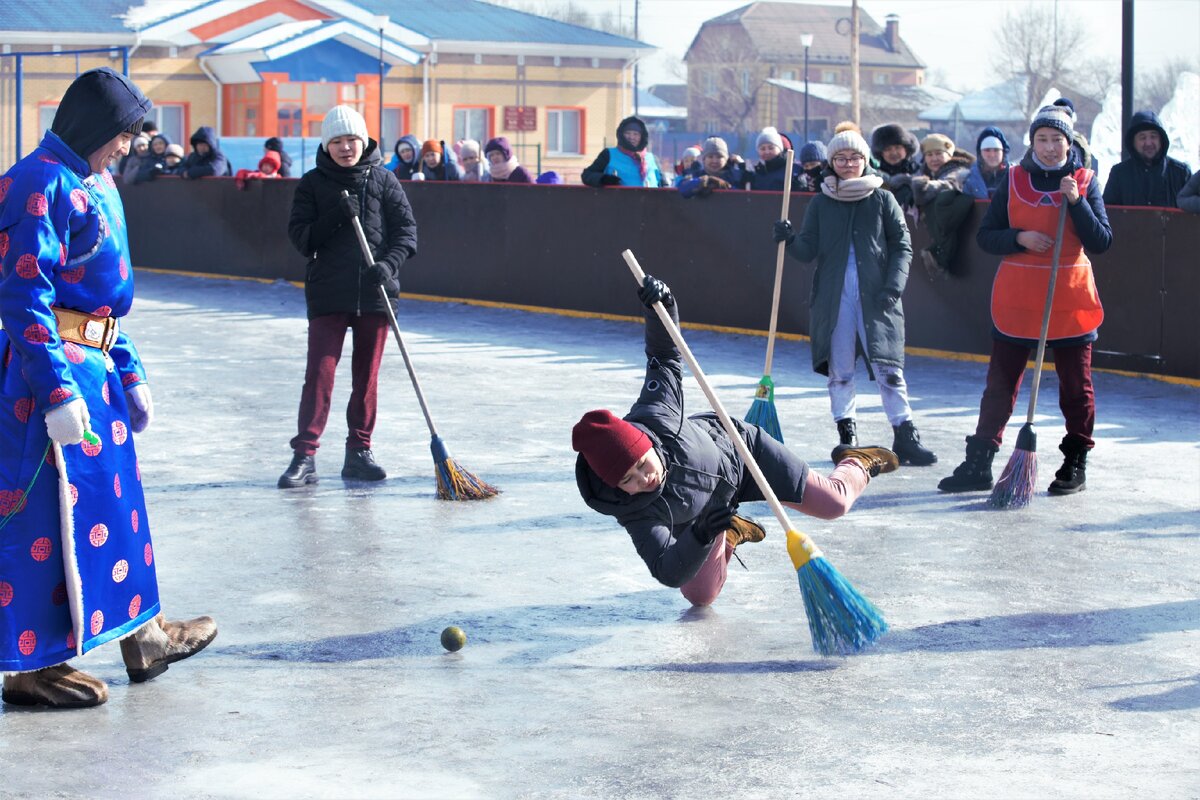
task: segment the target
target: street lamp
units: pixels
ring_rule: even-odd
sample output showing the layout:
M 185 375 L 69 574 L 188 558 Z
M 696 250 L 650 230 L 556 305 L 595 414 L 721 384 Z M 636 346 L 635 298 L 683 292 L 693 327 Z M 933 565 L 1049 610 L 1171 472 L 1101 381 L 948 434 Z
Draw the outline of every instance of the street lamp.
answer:
M 379 91 L 378 128 L 379 146 L 382 150 L 384 145 L 383 138 L 384 112 L 384 79 L 385 67 L 383 58 L 384 30 L 390 21 L 388 15 L 375 15 L 372 20 L 379 31 Z
M 809 100 L 808 96 L 809 92 L 809 50 L 815 37 L 811 34 L 802 34 L 800 38 L 801 43 L 804 48 L 804 81 L 805 87 L 804 110 L 804 139 L 806 144 L 809 140 L 809 115 L 808 106 Z

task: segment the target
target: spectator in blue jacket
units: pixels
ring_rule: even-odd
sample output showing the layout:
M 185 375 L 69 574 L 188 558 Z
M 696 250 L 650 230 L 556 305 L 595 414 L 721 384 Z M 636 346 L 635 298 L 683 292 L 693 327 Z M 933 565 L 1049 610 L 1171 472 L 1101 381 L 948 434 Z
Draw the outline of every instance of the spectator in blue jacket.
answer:
M 970 171 L 961 191 L 977 199 L 987 200 L 991 198 L 1000 184 L 1009 167 L 1008 159 L 1009 145 L 1002 131 L 998 127 L 987 126 L 978 134 L 976 150 L 977 159 L 971 166 Z
M 678 187 L 681 197 L 708 196 L 712 191 L 741 187 L 745 180 L 741 169 L 729 159 L 727 143 L 721 137 L 710 137 L 702 145 L 700 158 L 697 163 L 701 166 L 701 170 L 685 177 Z
M 208 126 L 202 126 L 190 137 L 190 143 L 193 149 L 181 165 L 177 174 L 184 178 L 189 179 L 212 176 L 222 176 L 233 175 L 228 160 L 219 148 L 219 141 L 213 129 Z
M 1111 168 L 1102 198 L 1106 205 L 1119 205 L 1176 207 L 1179 193 L 1191 176 L 1191 171 L 1187 164 L 1167 156 L 1170 140 L 1157 115 L 1150 111 L 1140 111 L 1134 114 L 1124 140 L 1125 150 L 1132 155 Z
M 581 176 L 584 184 L 598 188 L 610 186 L 629 186 L 653 188 L 665 187 L 669 185 L 652 153 L 648 151 L 649 134 L 644 122 L 635 116 L 623 119 L 617 129 L 617 146 L 603 149 L 590 166 L 584 169 Z
M 397 141 L 394 147 L 394 157 L 388 166 L 400 180 L 413 180 L 413 174 L 419 172 L 420 166 L 419 153 L 422 145 L 413 134 L 406 134 Z

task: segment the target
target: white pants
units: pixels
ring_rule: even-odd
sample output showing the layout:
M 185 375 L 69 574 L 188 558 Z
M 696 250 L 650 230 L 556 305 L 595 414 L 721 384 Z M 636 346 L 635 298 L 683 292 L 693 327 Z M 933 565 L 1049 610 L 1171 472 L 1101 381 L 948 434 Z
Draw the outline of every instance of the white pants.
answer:
M 828 383 L 832 414 L 835 421 L 844 418 L 856 418 L 855 374 L 856 370 L 856 341 L 861 339 L 866 353 L 866 336 L 860 297 L 855 255 L 851 247 L 836 324 L 832 333 Z M 884 410 L 892 426 L 898 426 L 912 417 L 902 368 L 872 363 Z

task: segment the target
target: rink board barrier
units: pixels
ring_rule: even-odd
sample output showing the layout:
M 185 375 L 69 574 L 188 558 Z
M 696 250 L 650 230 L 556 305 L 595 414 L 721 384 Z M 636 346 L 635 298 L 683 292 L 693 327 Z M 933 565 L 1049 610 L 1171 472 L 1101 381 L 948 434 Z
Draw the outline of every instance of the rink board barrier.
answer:
M 619 255 L 624 248 L 634 251 L 646 270 L 674 287 L 686 322 L 765 332 L 769 323 L 776 248 L 770 233 L 780 208 L 780 193 L 727 191 L 685 200 L 674 190 L 594 189 L 589 187 L 418 182 L 404 184 L 418 223 L 419 254 L 402 268 L 403 292 L 598 314 L 637 316 L 641 313 Z M 1200 378 L 1200 217 L 1168 209 L 1109 208 L 1115 236 L 1111 250 L 1091 258 L 1106 316 L 1093 360 L 1097 367 L 1194 379 Z M 135 266 L 266 279 L 303 280 L 306 260 L 288 242 L 287 225 L 296 179 L 253 181 L 242 191 L 229 178 L 165 179 L 122 188 Z M 989 303 L 992 279 L 1000 259 L 979 250 L 973 238 L 987 205 L 979 201 L 960 235 L 959 276 L 932 282 L 915 254 L 929 242 L 923 224 L 913 234 L 914 258 L 904 299 L 907 347 L 977 355 L 990 353 Z M 808 300 L 814 265 L 786 262 L 778 327 L 780 333 L 808 335 Z M 798 230 L 811 195 L 793 195 L 790 216 Z

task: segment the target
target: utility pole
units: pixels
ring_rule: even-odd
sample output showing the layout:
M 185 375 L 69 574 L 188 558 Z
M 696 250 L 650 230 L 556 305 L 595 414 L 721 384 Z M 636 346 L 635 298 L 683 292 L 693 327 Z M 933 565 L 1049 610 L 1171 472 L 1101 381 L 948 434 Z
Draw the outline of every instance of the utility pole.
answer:
M 851 46 L 850 50 L 851 70 L 851 115 L 853 122 L 861 127 L 860 100 L 859 49 L 860 27 L 860 21 L 858 0 L 852 0 L 851 29 Z
M 634 62 L 633 83 L 633 99 L 634 115 L 638 116 L 639 111 L 638 70 L 638 59 L 636 57 Z M 639 0 L 635 0 L 634 5 L 634 39 L 638 41 L 639 33 Z

